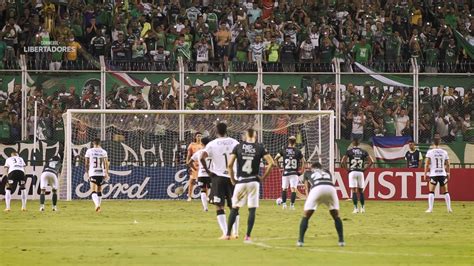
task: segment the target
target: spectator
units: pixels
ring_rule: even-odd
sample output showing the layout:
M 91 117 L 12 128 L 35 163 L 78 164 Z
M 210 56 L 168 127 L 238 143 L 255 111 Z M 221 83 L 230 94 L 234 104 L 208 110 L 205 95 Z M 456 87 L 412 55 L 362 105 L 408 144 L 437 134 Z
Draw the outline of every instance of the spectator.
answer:
M 196 72 L 208 72 L 209 70 L 209 62 L 211 47 L 208 43 L 206 38 L 202 37 L 200 41 L 195 44 L 194 47 L 196 51 L 196 63 L 197 61 L 196 68 Z
M 406 115 L 406 110 L 402 108 L 396 116 L 395 120 L 396 132 L 396 136 L 403 136 L 405 131 L 408 130 L 410 124 L 410 120 L 407 114 Z

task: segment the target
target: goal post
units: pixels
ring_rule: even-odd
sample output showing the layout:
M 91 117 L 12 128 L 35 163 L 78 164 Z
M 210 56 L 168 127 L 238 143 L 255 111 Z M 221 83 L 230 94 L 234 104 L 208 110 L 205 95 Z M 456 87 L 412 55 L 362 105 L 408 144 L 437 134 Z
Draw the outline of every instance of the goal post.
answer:
M 117 199 L 176 199 L 185 197 L 188 184 L 187 168 L 185 163 L 187 147 L 192 141 L 195 133 L 199 132 L 214 139 L 216 135 L 215 126 L 220 122 L 225 122 L 228 126 L 228 135 L 240 141 L 246 129 L 253 128 L 258 132 L 259 138 L 273 157 L 286 146 L 291 135 L 297 138 L 297 147 L 302 150 L 305 160 L 311 162 L 319 161 L 327 169 L 334 173 L 335 148 L 334 133 L 334 111 L 292 110 L 270 111 L 244 110 L 93 110 L 71 109 L 64 114 L 65 128 L 65 161 L 61 178 L 62 197 L 68 200 L 87 198 L 91 195 L 89 185 L 84 176 L 84 154 L 94 138 L 101 138 L 104 149 L 109 153 L 111 181 L 103 187 L 104 198 Z M 271 171 L 270 177 L 262 185 L 262 198 L 276 198 L 281 188 L 280 168 Z M 192 197 L 199 197 L 199 187 L 193 191 Z M 185 194 L 179 194 L 175 188 L 184 188 Z

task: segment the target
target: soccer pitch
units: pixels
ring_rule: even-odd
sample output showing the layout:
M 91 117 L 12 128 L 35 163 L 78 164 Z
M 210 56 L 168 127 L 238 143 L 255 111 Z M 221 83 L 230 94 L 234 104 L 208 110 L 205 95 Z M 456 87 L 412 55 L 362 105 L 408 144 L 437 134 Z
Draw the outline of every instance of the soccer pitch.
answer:
M 199 199 L 192 202 L 176 201 L 113 201 L 103 200 L 101 213 L 95 213 L 92 201 L 59 202 L 59 212 L 51 212 L 48 200 L 45 213 L 38 212 L 38 201 L 28 201 L 28 212 L 20 212 L 20 201 L 13 201 L 11 213 L 0 213 L 0 253 L 1 265 L 158 265 L 315 265 L 319 263 L 348 265 L 385 264 L 474 264 L 474 202 L 453 202 L 453 214 L 446 213 L 444 201 L 436 201 L 433 214 L 424 213 L 427 206 L 426 201 L 412 202 L 380 202 L 366 201 L 366 214 L 353 214 L 351 201 L 341 201 L 341 214 L 347 247 L 338 247 L 334 224 L 326 208 L 322 206 L 311 219 L 304 248 L 296 248 L 296 243 L 302 211 L 303 201 L 297 201 L 297 211 L 283 210 L 272 201 L 262 201 L 258 210 L 253 235 L 254 244 L 244 244 L 242 239 L 246 230 L 247 209 L 241 209 L 240 239 L 228 241 L 217 240 L 220 235 L 214 209 L 203 213 Z

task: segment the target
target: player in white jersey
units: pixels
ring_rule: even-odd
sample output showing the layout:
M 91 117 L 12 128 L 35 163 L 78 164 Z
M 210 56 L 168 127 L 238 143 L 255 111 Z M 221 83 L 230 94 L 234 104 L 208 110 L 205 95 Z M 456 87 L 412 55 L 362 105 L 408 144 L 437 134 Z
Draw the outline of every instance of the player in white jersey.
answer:
M 101 142 L 99 138 L 93 140 L 93 147 L 87 150 L 85 156 L 85 162 L 86 176 L 89 180 L 91 186 L 92 192 L 91 196 L 94 203 L 96 212 L 100 212 L 101 207 L 102 191 L 102 185 L 104 181 L 108 181 L 109 177 L 109 163 L 107 153 L 101 146 Z
M 426 159 L 424 175 L 426 181 L 429 181 L 429 193 L 428 200 L 429 206 L 426 212 L 431 213 L 433 208 L 434 202 L 434 190 L 439 182 L 441 193 L 445 195 L 445 200 L 448 212 L 452 213 L 450 195 L 448 191 L 448 181 L 450 178 L 450 169 L 449 158 L 447 152 L 439 147 L 441 142 L 441 138 L 439 134 L 435 134 L 434 139 L 434 147 L 428 151 L 426 155 Z
M 216 126 L 218 138 L 208 143 L 202 153 L 200 160 L 202 165 L 207 173 L 211 178 L 212 185 L 211 186 L 211 199 L 216 207 L 217 219 L 218 223 L 223 234 L 225 237 L 227 230 L 227 225 L 225 213 L 225 200 L 230 209 L 232 206 L 232 202 L 233 186 L 231 182 L 229 173 L 227 169 L 228 161 L 235 146 L 240 143 L 236 140 L 227 136 L 227 125 L 224 123 L 220 123 Z M 234 228 L 233 237 L 238 239 L 238 232 L 239 216 L 237 216 Z M 212 160 L 210 167 L 207 167 L 206 162 L 207 157 Z
M 201 139 L 201 142 L 203 146 L 203 149 L 199 150 L 192 155 L 188 166 L 197 172 L 198 185 L 201 189 L 201 199 L 204 211 L 208 211 L 208 192 L 210 188 L 211 184 L 211 179 L 200 162 L 200 158 L 205 147 L 210 141 L 210 139 L 206 137 Z M 210 167 L 211 159 L 208 157 L 206 160 L 206 164 L 208 168 Z M 198 163 L 198 169 L 194 168 L 196 163 Z
M 304 215 L 300 223 L 299 240 L 298 238 L 297 246 L 302 247 L 304 244 L 304 236 L 307 229 L 309 220 L 319 205 L 324 204 L 329 208 L 329 211 L 334 220 L 336 229 L 338 236 L 339 246 L 343 247 L 345 244 L 343 234 L 343 224 L 341 219 L 339 216 L 339 202 L 332 178 L 331 173 L 328 171 L 323 169 L 319 161 L 312 164 L 310 171 L 305 172 L 304 179 L 307 197 L 304 207 Z
M 8 212 L 10 211 L 11 194 L 13 189 L 18 185 L 21 192 L 21 196 L 22 206 L 21 210 L 26 212 L 27 192 L 25 189 L 26 178 L 25 175 L 25 167 L 26 165 L 23 159 L 19 156 L 17 151 L 13 150 L 10 155 L 10 156 L 6 161 L 4 166 L 5 168 L 5 176 L 7 176 L 7 182 L 5 188 L 5 199 L 6 207 L 5 211 Z
M 44 211 L 45 196 L 46 188 L 49 184 L 52 188 L 52 205 L 53 203 L 52 211 L 58 211 L 56 206 L 57 202 L 57 191 L 59 183 L 58 180 L 58 175 L 62 169 L 61 157 L 57 155 L 51 158 L 51 159 L 47 161 L 43 169 L 43 173 L 41 174 L 40 181 L 41 194 L 40 195 L 40 211 Z

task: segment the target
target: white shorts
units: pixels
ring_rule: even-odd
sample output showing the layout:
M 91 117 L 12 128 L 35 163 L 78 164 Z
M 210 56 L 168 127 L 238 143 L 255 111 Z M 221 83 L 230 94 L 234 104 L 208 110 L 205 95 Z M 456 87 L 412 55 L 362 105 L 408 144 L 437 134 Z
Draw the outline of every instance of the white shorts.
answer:
M 260 186 L 259 182 L 254 181 L 254 182 L 243 183 L 239 183 L 235 185 L 232 199 L 232 203 L 233 207 L 237 207 L 241 208 L 247 204 L 248 208 L 255 208 L 259 207 L 259 194 Z
M 40 188 L 43 189 L 45 189 L 49 184 L 52 188 L 53 189 L 58 189 L 58 178 L 56 175 L 56 174 L 49 172 L 44 172 L 41 174 L 40 181 Z
M 320 185 L 311 189 L 311 190 L 305 202 L 304 210 L 316 210 L 319 205 L 322 204 L 326 205 L 330 210 L 339 210 L 339 202 L 336 190 L 333 186 L 329 185 Z
M 297 188 L 299 181 L 298 175 L 290 175 L 288 176 L 282 176 L 282 189 L 287 189 L 289 184 L 290 188 Z
M 359 171 L 353 171 L 348 174 L 349 179 L 349 187 L 352 188 L 364 188 L 364 173 Z

